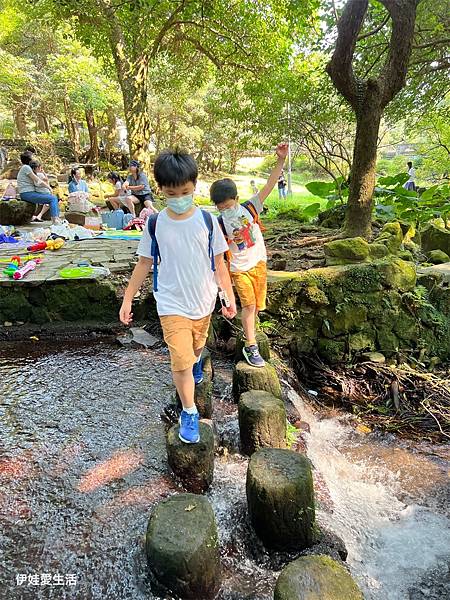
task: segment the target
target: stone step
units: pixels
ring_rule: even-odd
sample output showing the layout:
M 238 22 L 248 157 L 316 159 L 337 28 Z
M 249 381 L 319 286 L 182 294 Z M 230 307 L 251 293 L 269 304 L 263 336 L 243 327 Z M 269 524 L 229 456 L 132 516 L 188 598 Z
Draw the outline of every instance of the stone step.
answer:
M 220 585 L 220 560 L 217 527 L 213 510 L 206 497 L 187 493 L 173 496 L 159 503 L 150 517 L 146 537 L 146 550 L 149 566 L 156 579 L 173 593 L 183 599 L 200 600 L 208 600 L 214 597 Z
M 258 368 L 252 367 L 246 361 L 241 361 L 235 367 L 233 374 L 233 395 L 235 402 L 238 402 L 242 394 L 251 390 L 261 390 L 266 391 L 281 399 L 281 387 L 279 379 L 275 369 L 269 362 L 264 367 Z
M 269 447 L 286 448 L 286 410 L 283 401 L 268 392 L 257 390 L 252 390 L 242 394 L 238 404 L 240 437 L 241 443 L 241 449 L 244 454 L 250 455 L 264 447 Z

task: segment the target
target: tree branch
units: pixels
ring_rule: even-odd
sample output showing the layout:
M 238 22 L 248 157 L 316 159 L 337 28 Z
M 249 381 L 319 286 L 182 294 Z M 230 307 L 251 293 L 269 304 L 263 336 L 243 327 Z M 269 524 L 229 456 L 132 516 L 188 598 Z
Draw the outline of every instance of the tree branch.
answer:
M 368 6 L 368 0 L 348 0 L 338 24 L 338 36 L 335 49 L 332 57 L 326 68 L 327 72 L 338 90 L 356 111 L 358 106 L 358 84 L 353 70 L 352 63 L 358 35 L 363 25 Z
M 387 23 L 388 22 L 390 17 L 389 14 L 388 14 L 380 25 L 369 32 L 358 37 L 356 41 L 360 41 L 367 38 L 372 36 L 379 32 Z

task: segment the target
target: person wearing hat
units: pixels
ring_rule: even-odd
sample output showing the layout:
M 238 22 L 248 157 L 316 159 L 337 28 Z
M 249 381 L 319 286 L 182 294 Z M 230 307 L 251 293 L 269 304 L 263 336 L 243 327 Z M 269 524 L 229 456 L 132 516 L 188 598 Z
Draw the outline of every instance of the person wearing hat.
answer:
M 131 192 L 130 201 L 128 207 L 133 217 L 136 217 L 135 209 L 134 205 L 140 203 L 142 208 L 148 208 L 153 209 L 153 203 L 152 205 L 153 196 L 151 188 L 147 177 L 143 171 L 141 171 L 139 161 L 135 160 L 131 160 L 129 166 L 129 175 L 123 185 L 123 190 Z

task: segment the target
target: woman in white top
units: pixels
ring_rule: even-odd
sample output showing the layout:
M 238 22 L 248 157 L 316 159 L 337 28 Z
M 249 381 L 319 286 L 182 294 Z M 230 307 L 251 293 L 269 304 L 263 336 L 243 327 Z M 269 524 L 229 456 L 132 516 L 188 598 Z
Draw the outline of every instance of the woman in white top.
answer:
M 406 189 L 412 191 L 416 191 L 415 180 L 416 173 L 412 162 L 407 162 L 409 180 L 402 186 Z

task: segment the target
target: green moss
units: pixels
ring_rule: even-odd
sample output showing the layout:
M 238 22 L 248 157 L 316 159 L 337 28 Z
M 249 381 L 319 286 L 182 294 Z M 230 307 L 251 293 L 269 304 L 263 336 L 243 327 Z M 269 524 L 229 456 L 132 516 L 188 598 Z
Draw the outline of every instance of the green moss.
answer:
M 345 264 L 349 262 L 361 262 L 366 260 L 369 255 L 369 245 L 367 241 L 360 237 L 356 237 L 340 240 L 335 240 L 324 244 L 324 248 L 327 265 Z
M 377 329 L 377 338 L 378 346 L 381 352 L 387 356 L 390 356 L 398 351 L 400 345 L 399 341 L 397 337 L 392 331 L 392 326 L 383 324 Z
M 358 331 L 363 327 L 367 320 L 368 315 L 366 306 L 360 305 L 356 305 L 349 303 L 344 303 L 346 304 L 336 306 L 334 313 L 331 313 L 329 319 L 329 330 L 332 335 L 339 335 L 345 333 Z
M 381 271 L 387 286 L 404 292 L 414 289 L 416 282 L 416 270 L 414 264 L 398 259 L 391 259 L 393 260 L 385 261 L 381 266 Z
M 396 254 L 400 249 L 403 242 L 403 234 L 401 226 L 399 222 L 394 222 L 385 224 L 381 231 L 379 235 L 375 240 L 375 243 L 380 243 L 385 245 L 390 254 Z
M 305 295 L 311 304 L 316 305 L 328 305 L 329 301 L 325 293 L 316 285 L 308 285 L 305 290 Z
M 27 287 L 20 285 L 16 286 L 4 286 L 0 287 L 0 322 L 7 321 L 27 321 L 31 314 L 32 308 L 27 297 Z
M 317 347 L 319 355 L 325 360 L 331 363 L 339 362 L 344 359 L 345 353 L 345 342 L 343 341 L 332 339 L 320 338 L 318 341 Z
M 450 259 L 449 255 L 441 250 L 431 250 L 428 254 L 428 259 L 431 264 L 440 264 L 445 263 L 450 261 Z
M 370 328 L 366 328 L 365 330 L 351 335 L 349 337 L 349 341 L 348 343 L 350 352 L 359 352 L 363 350 L 375 350 L 376 346 L 375 341 L 376 336 L 375 331 Z
M 388 249 L 387 249 L 386 245 L 376 242 L 374 242 L 369 245 L 369 253 L 371 258 L 373 259 L 377 259 L 382 258 L 388 255 L 389 253 Z

